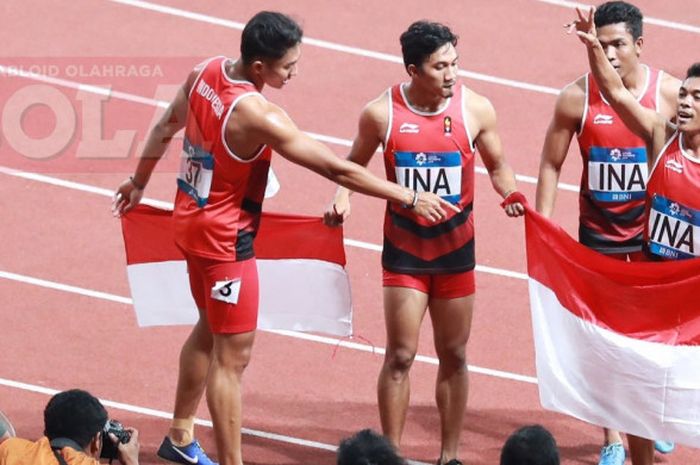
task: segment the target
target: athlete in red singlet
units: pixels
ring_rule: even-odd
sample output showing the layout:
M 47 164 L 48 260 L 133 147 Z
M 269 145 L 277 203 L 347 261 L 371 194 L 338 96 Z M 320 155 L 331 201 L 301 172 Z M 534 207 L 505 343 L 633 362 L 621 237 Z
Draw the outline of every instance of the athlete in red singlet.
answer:
M 586 96 L 584 111 L 577 138 L 584 166 L 581 177 L 579 200 L 580 213 L 579 226 L 579 239 L 582 244 L 600 252 L 610 254 L 622 254 L 639 252 L 641 248 L 645 191 L 647 176 L 647 156 L 645 142 L 630 131 L 601 95 L 595 80 L 589 74 L 583 76 Z M 638 96 L 641 105 L 658 111 L 658 96 L 663 73 L 640 63 L 642 86 Z
M 644 201 L 647 173 L 647 151 L 645 142 L 626 127 L 620 117 L 602 96 L 596 81 L 591 74 L 586 74 L 563 89 L 557 100 L 554 114 L 546 135 L 542 152 L 537 189 L 536 210 L 548 217 L 553 213 L 559 175 L 573 137 L 577 136 L 583 162 L 579 198 L 579 241 L 590 248 L 622 260 L 641 260 Z M 600 6 L 595 17 L 600 41 L 604 45 L 607 57 L 616 69 L 625 85 L 645 107 L 671 118 L 675 110 L 675 98 L 680 82 L 676 78 L 642 64 L 640 58 L 642 44 L 642 15 L 638 8 L 628 3 L 613 1 Z M 620 434 L 615 430 L 604 429 L 604 446 L 601 451 L 599 465 L 622 465 L 626 456 Z M 629 436 L 630 452 L 634 465 L 648 465 L 653 458 L 653 447 L 648 440 Z
M 700 257 L 700 194 L 700 157 L 687 147 L 686 139 L 690 136 L 684 132 L 676 132 L 672 136 L 667 146 L 663 149 L 652 168 L 647 187 L 646 216 L 644 239 L 647 254 L 654 258 L 673 260 Z M 700 94 L 694 98 L 700 99 Z
M 470 331 L 474 298 L 474 242 L 472 206 L 474 187 L 474 154 L 477 147 L 496 191 L 507 199 L 506 212 L 510 217 L 524 214 L 524 207 L 513 199 L 516 187 L 513 173 L 503 157 L 494 109 L 487 99 L 457 83 L 457 37 L 446 27 L 440 24 L 421 21 L 413 24 L 401 37 L 403 55 L 410 82 L 395 86 L 367 105 L 360 117 L 359 130 L 348 158 L 366 166 L 380 144 L 384 147 L 384 160 L 388 179 L 421 192 L 433 192 L 460 207 L 460 212 L 449 212 L 447 218 L 437 224 L 424 221 L 409 210 L 387 204 L 384 228 L 383 270 L 384 304 L 387 335 L 386 355 L 378 383 L 379 411 L 384 434 L 398 447 L 405 421 L 409 400 L 409 371 L 416 353 L 421 322 L 428 308 L 433 323 L 435 344 L 439 365 L 436 387 L 436 398 L 441 420 L 441 447 L 438 465 L 459 465 L 458 448 L 467 396 L 467 376 L 465 350 Z M 350 211 L 349 190 L 341 187 L 326 214 L 327 223 L 334 224 L 346 219 Z
M 174 215 L 176 241 L 187 259 L 192 293 L 200 313 L 200 318 L 182 349 L 173 421 L 169 432 L 158 451 L 160 457 L 175 463 L 206 465 L 213 463 L 194 439 L 193 420 L 204 389 L 214 427 L 219 462 L 228 465 L 241 465 L 241 377 L 249 359 L 256 328 L 258 297 L 258 280 L 252 244 L 256 234 L 272 149 L 290 160 L 350 188 L 410 207 L 418 215 L 430 221 L 440 221 L 453 206 L 435 194 L 416 191 L 379 179 L 357 164 L 338 158 L 327 148 L 300 131 L 282 109 L 264 99 L 259 92 L 267 85 L 280 89 L 296 74 L 302 31 L 292 19 L 279 13 L 261 12 L 248 22 L 242 33 L 240 60 L 213 58 L 193 71 L 160 121 L 152 130 L 134 176 L 120 185 L 115 195 L 114 212 L 119 216 L 138 203 L 152 172 L 174 134 L 186 126 L 183 156 Z

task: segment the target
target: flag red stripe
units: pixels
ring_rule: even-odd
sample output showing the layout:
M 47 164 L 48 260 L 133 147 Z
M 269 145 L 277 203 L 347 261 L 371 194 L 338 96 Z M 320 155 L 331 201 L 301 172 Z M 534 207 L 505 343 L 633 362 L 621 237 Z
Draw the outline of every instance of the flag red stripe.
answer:
M 673 345 L 700 345 L 700 259 L 671 262 L 628 263 L 598 254 L 575 241 L 562 229 L 528 207 L 526 218 L 527 257 L 529 276 L 552 290 L 565 308 L 578 317 L 615 332 L 639 339 Z
M 346 262 L 343 244 L 342 228 L 330 228 L 324 225 L 321 218 L 269 213 L 263 213 L 259 230 L 255 242 L 255 253 L 259 259 L 315 259 L 335 263 L 344 266 Z M 155 208 L 147 205 L 139 205 L 122 217 L 122 229 L 126 250 L 127 264 L 133 264 L 183 259 L 183 255 L 176 245 L 171 220 L 172 212 Z

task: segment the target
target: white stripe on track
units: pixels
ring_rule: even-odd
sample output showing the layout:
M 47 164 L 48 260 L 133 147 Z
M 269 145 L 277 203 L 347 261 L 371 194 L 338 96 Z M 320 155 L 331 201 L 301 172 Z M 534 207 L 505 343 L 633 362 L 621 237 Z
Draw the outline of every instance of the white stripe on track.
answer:
M 46 288 L 129 305 L 133 303 L 131 298 L 116 295 L 32 277 L 0 270 L 0 278 Z M 382 355 L 386 352 L 384 348 L 353 342 L 346 339 L 341 339 L 293 331 L 263 330 L 263 331 L 283 336 L 337 347 L 341 347 L 364 352 Z M 538 383 L 536 378 L 515 373 L 476 366 L 468 365 L 468 371 L 494 377 L 534 384 Z M 435 358 L 421 355 L 417 355 L 415 360 L 428 364 L 437 365 L 439 361 Z
M 273 433 L 246 428 L 242 428 L 242 434 L 290 444 L 333 452 L 337 450 L 336 446 L 319 442 Z M 104 406 L 115 409 L 152 417 L 167 419 L 172 419 L 172 414 L 164 411 L 103 399 L 99 400 Z M 59 390 L 31 384 L 0 378 L 0 385 L 15 389 L 52 396 L 60 392 Z M 212 421 L 195 418 L 195 424 L 210 428 L 212 428 Z
M 25 172 L 6 167 L 0 166 L 0 173 L 48 184 L 100 195 L 112 198 L 113 191 L 85 184 L 63 180 L 35 173 Z M 527 279 L 527 276 L 522 273 L 504 269 L 477 265 L 476 270 L 480 272 L 518 279 Z M 368 250 L 382 252 L 382 246 L 362 241 L 350 239 L 345 239 L 344 243 L 349 246 L 360 248 Z M 141 202 L 158 208 L 168 209 L 173 210 L 173 203 L 147 198 L 143 198 Z
M 334 453 L 337 451 L 337 446 L 316 441 L 298 438 L 280 434 L 262 431 L 243 427 L 241 430 L 242 434 L 283 443 L 310 448 L 318 449 Z M 168 420 L 172 419 L 172 414 L 168 412 L 153 409 L 104 399 L 99 399 L 104 406 L 115 409 L 129 412 Z M 51 396 L 56 394 L 61 391 L 51 388 L 0 378 L 0 386 Z M 212 421 L 195 418 L 194 423 L 201 426 L 212 428 L 213 426 Z M 430 465 L 423 462 L 409 460 L 409 464 L 422 465 Z
M 156 100 L 141 96 L 118 91 L 114 91 L 109 88 L 84 84 L 77 82 L 24 71 L 15 69 L 10 66 L 0 65 L 0 75 L 14 76 L 45 83 L 57 86 L 64 87 L 107 96 L 118 99 L 141 104 L 163 108 L 167 108 L 169 104 L 167 101 Z M 345 147 L 352 147 L 352 141 L 347 139 L 305 131 L 306 134 L 319 141 Z M 526 183 L 533 184 L 537 184 L 537 178 L 531 176 L 516 174 L 516 180 Z M 579 190 L 578 186 L 559 182 L 557 187 L 562 190 L 578 192 Z M 478 166 L 474 170 L 480 174 L 488 174 L 485 168 Z
M 672 21 L 644 16 L 644 23 L 675 30 L 697 34 L 700 34 L 700 27 L 696 26 Z M 578 7 L 586 11 L 592 5 L 583 3 L 565 0 L 536 0 L 540 2 L 573 9 Z
M 112 2 L 191 20 L 242 31 L 244 24 L 242 23 L 191 11 L 139 0 L 108 0 Z M 325 49 L 402 65 L 403 61 L 401 57 L 389 54 L 307 37 L 303 37 L 303 43 Z M 559 95 L 559 89 L 546 86 L 508 79 L 470 71 L 460 70 L 458 75 L 472 79 L 519 89 L 554 95 Z
M 132 304 L 132 299 L 102 292 L 55 282 L 0 270 L 0 278 L 20 282 L 37 286 L 61 291 L 100 299 L 125 304 Z

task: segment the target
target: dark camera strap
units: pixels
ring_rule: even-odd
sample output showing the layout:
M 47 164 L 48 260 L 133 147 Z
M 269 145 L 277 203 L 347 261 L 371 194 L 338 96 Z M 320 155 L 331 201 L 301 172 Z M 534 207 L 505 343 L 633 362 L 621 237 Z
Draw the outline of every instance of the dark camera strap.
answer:
M 65 447 L 70 447 L 75 450 L 81 452 L 84 450 L 77 442 L 67 438 L 56 438 L 50 441 L 50 445 L 54 454 L 58 461 L 60 465 L 68 465 L 65 460 L 59 452 L 59 451 Z

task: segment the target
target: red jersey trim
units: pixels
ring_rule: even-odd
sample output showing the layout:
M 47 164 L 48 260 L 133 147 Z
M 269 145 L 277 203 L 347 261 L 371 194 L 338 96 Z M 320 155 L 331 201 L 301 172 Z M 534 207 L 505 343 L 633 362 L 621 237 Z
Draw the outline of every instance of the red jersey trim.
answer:
M 445 102 L 442 107 L 434 112 L 425 112 L 418 110 L 411 106 L 405 93 L 404 87 L 409 83 L 403 83 L 399 85 L 399 91 L 406 109 L 415 114 L 421 116 L 435 116 L 439 115 L 444 112 L 448 109 L 452 100 L 452 97 L 448 98 Z
M 242 158 L 235 153 L 228 145 L 225 137 L 225 133 L 228 122 L 232 112 L 241 99 L 251 96 L 258 96 L 264 99 L 264 98 L 258 91 L 252 91 L 240 95 L 233 101 L 225 117 L 221 127 L 221 141 L 226 151 L 232 158 L 241 163 L 249 163 L 253 162 L 262 154 L 266 147 L 266 144 L 261 145 L 259 149 L 251 158 L 247 159 Z M 244 83 L 248 81 L 230 81 L 234 83 Z
M 384 137 L 383 144 L 383 151 L 385 151 L 388 145 L 392 129 L 393 121 L 393 106 L 392 89 L 390 86 L 386 91 L 388 98 L 388 120 L 387 129 Z
M 467 110 L 467 89 L 463 84 L 461 87 L 462 96 L 461 94 L 461 108 L 462 120 L 465 130 L 471 152 L 476 153 L 475 141 L 472 137 L 469 128 L 470 114 Z
M 657 166 L 668 150 L 680 133 L 677 130 L 669 139 L 661 150 L 656 158 L 652 167 L 648 175 L 648 180 L 650 180 L 652 175 L 655 171 Z M 680 145 L 681 153 L 685 155 L 682 145 Z

